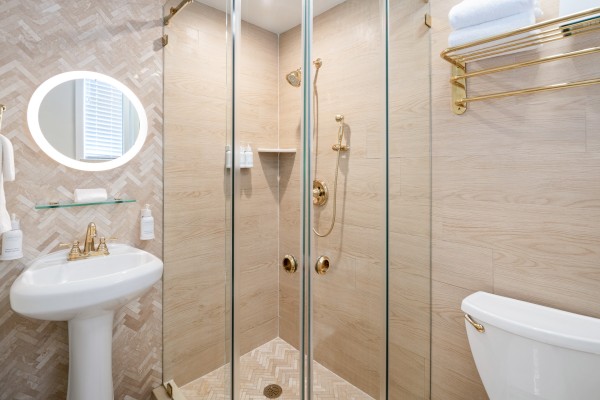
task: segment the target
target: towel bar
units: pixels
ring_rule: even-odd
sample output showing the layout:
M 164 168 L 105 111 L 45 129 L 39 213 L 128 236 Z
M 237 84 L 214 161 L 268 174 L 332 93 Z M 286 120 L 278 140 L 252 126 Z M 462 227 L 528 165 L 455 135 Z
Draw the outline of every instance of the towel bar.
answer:
M 454 114 L 463 114 L 467 109 L 467 104 L 471 102 L 501 98 L 518 95 L 600 84 L 600 78 L 572 82 L 568 82 L 496 93 L 472 97 L 467 97 L 467 80 L 471 78 L 548 63 L 560 60 L 591 55 L 600 53 L 600 47 L 593 47 L 586 49 L 548 56 L 537 59 L 474 71 L 467 71 L 467 63 L 488 58 L 509 54 L 516 51 L 581 35 L 600 31 L 600 8 L 594 8 L 582 12 L 554 19 L 502 34 L 447 49 L 441 53 L 441 57 L 450 63 L 452 67 L 450 82 L 452 86 L 452 106 Z

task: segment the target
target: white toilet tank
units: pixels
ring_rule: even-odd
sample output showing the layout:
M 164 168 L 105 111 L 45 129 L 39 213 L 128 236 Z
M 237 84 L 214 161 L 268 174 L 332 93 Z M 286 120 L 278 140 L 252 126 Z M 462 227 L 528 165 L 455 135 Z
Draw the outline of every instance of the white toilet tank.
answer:
M 476 365 L 490 400 L 600 400 L 600 319 L 588 317 L 483 292 L 477 292 L 465 298 L 462 303 L 469 342 Z M 468 319 L 468 315 L 475 325 L 480 324 L 484 331 L 480 333 Z

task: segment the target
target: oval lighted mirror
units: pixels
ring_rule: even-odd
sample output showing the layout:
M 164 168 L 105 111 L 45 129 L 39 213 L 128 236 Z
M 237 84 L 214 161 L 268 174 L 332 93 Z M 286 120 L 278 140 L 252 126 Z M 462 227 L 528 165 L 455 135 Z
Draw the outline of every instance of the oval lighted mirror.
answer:
M 46 154 L 59 163 L 75 169 L 87 171 L 98 171 L 116 168 L 130 161 L 140 150 L 146 139 L 148 126 L 146 114 L 140 101 L 130 89 L 114 78 L 98 73 L 86 71 L 74 71 L 57 75 L 49 79 L 37 88 L 29 103 L 27 116 L 29 128 L 35 141 Z

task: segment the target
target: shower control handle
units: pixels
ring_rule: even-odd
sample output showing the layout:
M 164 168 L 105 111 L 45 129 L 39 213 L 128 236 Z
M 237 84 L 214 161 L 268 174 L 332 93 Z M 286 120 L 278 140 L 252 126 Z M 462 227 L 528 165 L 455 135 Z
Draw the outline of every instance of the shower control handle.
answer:
M 285 271 L 289 273 L 293 273 L 297 271 L 298 266 L 297 262 L 294 256 L 292 255 L 285 255 L 282 262 L 282 265 Z
M 322 275 L 326 274 L 330 266 L 330 259 L 326 256 L 322 256 L 317 259 L 315 266 L 315 268 L 317 274 Z

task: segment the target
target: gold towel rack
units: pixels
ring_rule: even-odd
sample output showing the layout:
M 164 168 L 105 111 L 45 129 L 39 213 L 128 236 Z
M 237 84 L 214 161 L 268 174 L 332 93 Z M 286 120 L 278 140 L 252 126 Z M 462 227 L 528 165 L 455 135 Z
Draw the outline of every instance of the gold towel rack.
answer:
M 447 49 L 441 53 L 441 57 L 451 64 L 452 74 L 450 81 L 452 88 L 452 109 L 455 114 L 463 114 L 467 109 L 467 104 L 471 102 L 487 100 L 519 95 L 600 84 L 600 78 L 571 82 L 566 82 L 544 86 L 489 94 L 473 97 L 467 97 L 467 79 L 537 65 L 553 62 L 559 60 L 585 56 L 600 53 L 600 46 L 548 56 L 533 60 L 473 71 L 467 71 L 467 63 L 484 59 L 508 54 L 520 50 L 533 48 L 537 46 L 594 32 L 600 32 L 600 8 L 594 8 L 582 12 L 550 20 L 509 32 Z

